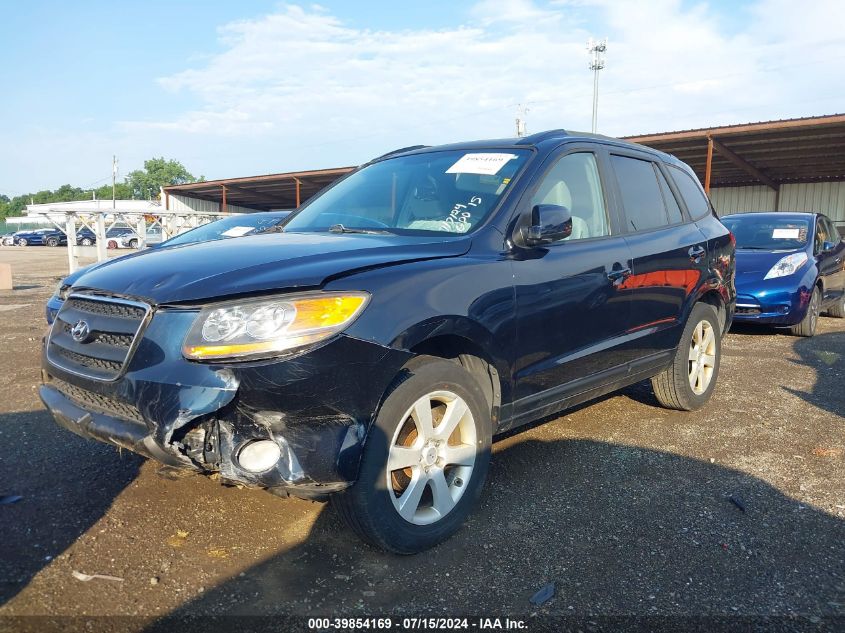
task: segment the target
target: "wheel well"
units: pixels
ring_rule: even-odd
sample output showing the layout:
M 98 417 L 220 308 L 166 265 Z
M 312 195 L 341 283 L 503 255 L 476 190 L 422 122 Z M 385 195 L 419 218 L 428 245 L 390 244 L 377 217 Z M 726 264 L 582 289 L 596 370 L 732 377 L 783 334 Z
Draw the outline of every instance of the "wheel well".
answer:
M 415 354 L 422 354 L 450 360 L 461 364 L 479 383 L 490 407 L 495 425 L 498 421 L 498 414 L 501 401 L 501 389 L 500 378 L 494 364 L 490 362 L 482 349 L 472 341 L 455 335 L 444 335 L 428 339 L 414 346 L 409 350 Z
M 714 306 L 716 309 L 720 327 L 724 335 L 724 331 L 727 317 L 727 314 L 724 303 L 720 294 L 716 291 L 711 290 L 702 296 L 699 301 Z

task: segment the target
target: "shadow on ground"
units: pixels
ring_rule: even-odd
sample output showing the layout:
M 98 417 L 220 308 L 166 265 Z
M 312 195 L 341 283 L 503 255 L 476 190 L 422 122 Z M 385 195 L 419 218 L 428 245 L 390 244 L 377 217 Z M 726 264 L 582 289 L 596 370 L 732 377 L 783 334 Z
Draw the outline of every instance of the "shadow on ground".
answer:
M 116 496 L 135 479 L 143 459 L 127 452 L 119 454 L 115 447 L 87 441 L 70 433 L 56 433 L 55 423 L 47 411 L 0 414 L 0 495 L 21 495 L 23 499 L 13 504 L 0 506 L 0 523 L 2 530 L 0 565 L 0 605 L 6 603 L 28 584 L 32 577 L 73 543 L 104 515 Z
M 303 615 L 344 616 L 429 614 L 434 615 L 525 615 L 535 612 L 563 615 L 582 614 L 694 615 L 779 614 L 845 615 L 845 521 L 789 498 L 761 479 L 713 464 L 659 451 L 587 440 L 523 441 L 516 435 L 496 446 L 490 478 L 480 506 L 458 534 L 430 552 L 410 557 L 395 557 L 365 546 L 343 529 L 330 506 L 322 509 L 308 537 L 300 544 L 215 587 L 151 626 L 150 631 L 169 631 L 178 621 L 209 615 Z M 531 605 L 528 598 L 549 581 L 556 583 L 556 596 L 540 609 Z M 732 495 L 745 510 L 729 500 Z
M 811 391 L 806 392 L 786 387 L 784 389 L 818 408 L 842 416 L 845 411 L 845 390 L 842 383 L 845 378 L 845 356 L 839 350 L 845 350 L 845 332 L 838 331 L 816 335 L 816 337 L 799 339 L 793 347 L 802 359 L 795 363 L 812 368 L 816 373 L 816 381 Z

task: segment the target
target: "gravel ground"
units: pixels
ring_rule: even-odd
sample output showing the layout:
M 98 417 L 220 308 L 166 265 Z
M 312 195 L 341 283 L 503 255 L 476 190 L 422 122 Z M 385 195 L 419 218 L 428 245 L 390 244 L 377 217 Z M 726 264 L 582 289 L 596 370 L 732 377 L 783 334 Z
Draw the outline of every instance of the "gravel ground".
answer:
M 167 614 L 465 615 L 600 614 L 667 615 L 762 615 L 845 616 L 845 321 L 822 317 L 817 337 L 802 340 L 771 330 L 740 329 L 726 337 L 718 390 L 708 407 L 697 413 L 670 412 L 657 406 L 648 384 L 639 384 L 496 443 L 490 477 L 479 508 L 459 534 L 428 554 L 398 558 L 372 550 L 345 533 L 329 506 L 228 487 L 201 476 L 173 477 L 151 462 L 102 444 L 86 441 L 58 428 L 36 398 L 40 341 L 45 330 L 43 306 L 65 266 L 64 249 L 33 248 L 0 250 L 0 261 L 13 262 L 16 290 L 0 292 L 0 494 L 22 494 L 23 501 L 0 507 L 0 615 L 139 615 L 154 619 Z M 528 598 L 550 581 L 556 584 L 556 597 L 538 608 Z M 80 582 L 72 571 L 124 578 Z

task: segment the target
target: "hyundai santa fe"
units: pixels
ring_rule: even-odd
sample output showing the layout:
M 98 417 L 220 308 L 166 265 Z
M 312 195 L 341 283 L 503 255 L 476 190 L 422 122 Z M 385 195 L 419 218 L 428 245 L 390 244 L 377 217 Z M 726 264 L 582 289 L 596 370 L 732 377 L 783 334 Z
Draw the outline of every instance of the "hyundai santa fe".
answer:
M 222 481 L 332 503 L 350 528 L 365 540 L 391 552 L 409 554 L 429 548 L 458 530 L 481 493 L 494 436 L 649 377 L 660 404 L 691 411 L 707 403 L 718 379 L 722 335 L 730 325 L 735 306 L 733 237 L 716 217 L 692 170 L 669 155 L 608 138 L 559 130 L 521 138 L 402 149 L 369 162 L 311 199 L 271 233 L 155 251 L 102 264 L 75 280 L 44 343 L 42 398 L 60 425 L 80 435 L 128 449 L 170 465 L 219 475 Z

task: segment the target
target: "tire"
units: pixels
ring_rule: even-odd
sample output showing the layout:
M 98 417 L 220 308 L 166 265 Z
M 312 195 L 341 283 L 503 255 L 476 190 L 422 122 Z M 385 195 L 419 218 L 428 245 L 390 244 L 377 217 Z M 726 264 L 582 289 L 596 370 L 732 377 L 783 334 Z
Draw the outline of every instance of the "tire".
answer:
M 489 466 L 491 439 L 490 407 L 478 382 L 458 363 L 420 355 L 403 368 L 404 379 L 386 397 L 366 440 L 357 482 L 348 489 L 331 497 L 330 501 L 348 527 L 366 542 L 389 552 L 406 555 L 422 552 L 445 540 L 459 529 L 479 498 Z M 425 410 L 438 423 L 427 435 Z M 453 431 L 445 440 L 444 419 L 454 420 Z M 388 472 L 388 455 L 398 464 L 409 464 Z
M 60 241 L 56 238 L 48 238 L 46 241 L 46 245 L 49 247 L 58 247 Z
M 665 370 L 651 379 L 652 386 L 656 397 L 662 406 L 671 409 L 690 411 L 701 408 L 710 398 L 717 382 L 721 355 L 721 333 L 717 311 L 711 304 L 697 303 L 691 312 L 685 327 L 672 364 Z
M 85 246 L 89 246 L 93 245 L 93 240 L 89 238 L 83 238 L 81 241 L 81 245 Z
M 20 246 L 26 246 L 29 244 L 28 243 L 27 239 L 23 238 L 22 238 L 17 241 L 17 245 Z
M 827 309 L 827 314 L 834 318 L 845 318 L 845 295 L 838 300 L 837 304 Z
M 138 239 L 132 238 L 134 239 L 129 240 L 128 245 L 131 248 L 137 248 L 139 243 Z
M 116 241 L 114 240 L 109 240 L 107 243 L 107 248 L 111 250 L 117 249 L 118 245 Z
M 814 336 L 816 330 L 820 309 L 821 297 L 821 293 L 818 286 L 814 287 L 808 306 L 807 312 L 801 322 L 791 327 L 790 331 L 794 336 L 809 337 Z

